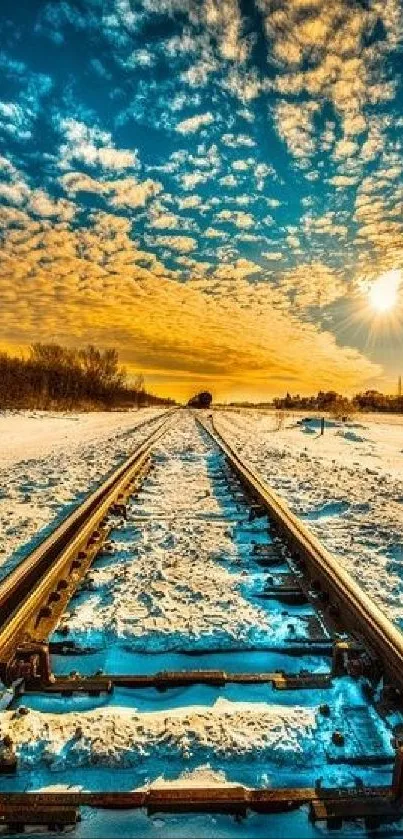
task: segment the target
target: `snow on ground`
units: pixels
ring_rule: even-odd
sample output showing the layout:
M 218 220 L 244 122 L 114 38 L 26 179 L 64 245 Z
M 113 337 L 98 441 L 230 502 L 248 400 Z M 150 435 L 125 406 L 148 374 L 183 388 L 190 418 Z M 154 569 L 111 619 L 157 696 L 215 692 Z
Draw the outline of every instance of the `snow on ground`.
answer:
M 5 573 L 43 537 L 45 529 L 63 515 L 74 502 L 81 499 L 103 479 L 113 466 L 130 453 L 133 447 L 149 432 L 149 427 L 138 428 L 144 421 L 161 415 L 162 410 L 153 408 L 134 412 L 58 413 L 22 411 L 0 413 L 0 577 Z
M 151 757 L 158 771 L 158 759 L 177 758 L 204 761 L 212 757 L 240 759 L 253 755 L 269 758 L 276 764 L 287 762 L 293 765 L 314 759 L 318 745 L 314 735 L 318 725 L 329 728 L 324 718 L 316 715 L 315 710 L 296 706 L 292 707 L 262 703 L 232 702 L 220 697 L 213 706 L 186 706 L 175 709 L 146 713 L 123 707 L 104 708 L 82 713 L 48 714 L 31 710 L 23 715 L 20 710 L 1 713 L 0 719 L 0 737 L 11 736 L 20 769 L 37 768 L 41 764 L 54 771 L 74 767 L 106 766 L 113 768 L 136 767 Z
M 248 510 L 242 503 L 236 504 L 231 493 L 219 487 L 220 496 L 216 494 L 214 479 L 222 481 L 222 459 L 205 440 L 189 414 L 183 413 L 172 428 L 156 446 L 153 455 L 154 467 L 129 509 L 127 522 L 113 532 L 114 551 L 110 558 L 95 564 L 91 572 L 92 593 L 86 592 L 79 602 L 70 605 L 66 639 L 84 647 L 108 646 L 119 641 L 134 650 L 145 652 L 192 649 L 262 646 L 278 642 L 290 632 L 281 612 L 270 616 L 249 599 L 246 579 L 242 572 L 242 545 L 237 544 L 236 533 L 240 528 L 252 535 L 258 533 L 267 542 L 267 519 L 248 524 Z M 304 622 L 295 617 L 294 628 L 299 637 L 305 633 Z M 244 552 L 249 553 L 251 545 L 245 544 Z
M 199 766 L 192 770 L 184 770 L 177 778 L 168 780 L 164 776 L 160 776 L 150 783 L 145 784 L 143 789 L 153 789 L 176 788 L 182 789 L 201 788 L 203 789 L 215 787 L 237 787 L 238 783 L 228 781 L 224 772 L 219 770 L 213 770 L 209 764 Z
M 320 420 L 317 416 L 304 423 L 305 414 L 286 416 L 283 428 L 278 414 L 254 410 L 242 412 L 214 412 L 217 427 L 229 436 L 240 452 L 285 499 L 293 511 L 303 519 L 329 549 L 337 555 L 341 563 L 399 626 L 403 628 L 403 418 L 381 418 L 377 415 L 358 415 L 356 419 L 343 423 L 326 419 L 325 435 L 320 436 Z

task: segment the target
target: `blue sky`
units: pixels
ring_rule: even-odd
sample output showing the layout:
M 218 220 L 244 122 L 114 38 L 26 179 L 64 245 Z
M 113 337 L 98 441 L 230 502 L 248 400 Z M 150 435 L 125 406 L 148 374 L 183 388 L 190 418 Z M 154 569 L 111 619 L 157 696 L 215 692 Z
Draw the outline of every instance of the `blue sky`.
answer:
M 1 13 L 0 92 L 0 223 L 4 244 L 0 267 L 2 347 L 20 350 L 38 338 L 80 345 L 90 341 L 118 348 L 131 373 L 142 369 L 148 382 L 160 392 L 186 396 L 198 386 L 211 386 L 220 398 L 263 397 L 289 389 L 307 392 L 324 386 L 349 391 L 370 385 L 391 389 L 400 370 L 403 345 L 400 315 L 400 271 L 402 267 L 402 84 L 401 80 L 402 8 L 400 0 L 281 0 L 57 0 L 46 2 L 3 0 Z M 371 306 L 368 292 L 378 277 L 392 271 L 397 291 L 397 303 L 383 315 Z

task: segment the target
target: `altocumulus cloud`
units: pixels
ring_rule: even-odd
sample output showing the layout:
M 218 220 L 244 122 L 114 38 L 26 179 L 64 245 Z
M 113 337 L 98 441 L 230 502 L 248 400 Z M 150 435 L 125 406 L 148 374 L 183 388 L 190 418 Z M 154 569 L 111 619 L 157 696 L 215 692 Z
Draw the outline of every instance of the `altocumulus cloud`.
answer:
M 211 279 L 184 285 L 163 270 L 163 266 L 133 244 L 128 223 L 115 223 L 116 217 L 95 216 L 92 229 L 70 231 L 59 225 L 42 224 L 39 241 L 37 226 L 23 217 L 21 211 L 9 212 L 9 221 L 25 223 L 24 234 L 14 232 L 8 241 L 2 263 L 1 278 L 3 291 L 2 334 L 10 344 L 26 344 L 33 334 L 44 340 L 57 329 L 58 338 L 69 343 L 89 340 L 104 344 L 110 343 L 111 328 L 126 361 L 136 370 L 139 366 L 152 375 L 163 370 L 167 385 L 173 376 L 200 376 L 200 355 L 203 359 L 203 375 L 216 379 L 219 392 L 225 393 L 248 376 L 253 386 L 261 388 L 272 375 L 278 383 L 290 376 L 311 385 L 319 377 L 322 382 L 352 388 L 362 379 L 378 371 L 355 350 L 337 348 L 333 337 L 283 311 L 280 299 L 267 287 L 258 292 L 244 278 L 259 270 L 259 266 L 242 260 L 226 270 L 222 266 Z M 167 246 L 191 251 L 189 244 L 177 241 L 182 237 L 163 237 Z M 29 288 L 25 278 L 30 274 Z
M 79 4 L 70 0 L 50 0 L 42 5 L 20 0 L 18 16 L 12 0 L 3 0 L 5 15 L 0 62 L 4 90 L 0 102 L 0 279 L 2 336 L 6 345 L 25 347 L 35 338 L 116 344 L 132 370 L 142 368 L 159 382 L 177 381 L 177 388 L 192 389 L 193 378 L 213 385 L 225 396 L 246 381 L 261 395 L 287 386 L 287 376 L 305 391 L 319 385 L 347 389 L 378 383 L 382 354 L 367 346 L 367 335 L 350 329 L 348 315 L 354 291 L 383 271 L 403 266 L 401 201 L 403 182 L 401 142 L 403 96 L 399 68 L 403 24 L 401 0 L 378 2 L 271 0 L 242 3 L 238 0 L 92 0 Z

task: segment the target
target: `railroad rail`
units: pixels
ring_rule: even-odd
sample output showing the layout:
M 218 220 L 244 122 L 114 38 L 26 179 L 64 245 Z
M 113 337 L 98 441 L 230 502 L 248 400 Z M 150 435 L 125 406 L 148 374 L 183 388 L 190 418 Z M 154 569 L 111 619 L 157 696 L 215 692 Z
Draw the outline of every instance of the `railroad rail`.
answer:
M 105 673 L 93 676 L 53 675 L 50 653 L 86 655 L 86 651 L 69 647 L 68 641 L 48 641 L 66 608 L 108 539 L 114 521 L 125 518 L 128 498 L 135 496 L 149 468 L 152 449 L 172 425 L 176 412 L 171 412 L 160 420 L 147 438 L 120 467 L 48 536 L 23 562 L 0 583 L 0 676 L 5 684 L 14 686 L 16 700 L 21 689 L 26 694 L 64 695 L 83 694 L 94 696 L 120 689 L 155 688 L 160 691 L 197 684 L 220 688 L 228 684 L 254 685 L 267 684 L 277 691 L 329 689 L 338 676 L 364 677 L 374 685 L 384 678 L 383 704 L 400 709 L 403 686 L 403 637 L 305 526 L 250 465 L 244 461 L 214 421 L 197 416 L 197 422 L 224 458 L 234 476 L 233 491 L 241 484 L 249 504 L 251 520 L 263 514 L 275 523 L 275 530 L 291 550 L 290 574 L 271 574 L 263 596 L 287 604 L 300 604 L 301 592 L 310 600 L 329 633 L 324 637 L 313 628 L 305 645 L 304 638 L 283 645 L 281 652 L 302 655 L 314 651 L 329 657 L 329 672 L 288 672 L 282 671 L 236 672 L 220 669 L 161 670 L 148 675 Z M 211 812 L 234 814 L 243 817 L 250 811 L 263 814 L 285 813 L 307 805 L 311 820 L 336 827 L 348 819 L 363 819 L 370 825 L 380 820 L 397 822 L 403 818 L 403 743 L 397 735 L 393 759 L 374 754 L 361 756 L 361 765 L 391 762 L 390 784 L 384 786 L 364 784 L 346 788 L 331 787 L 253 788 L 240 785 L 151 787 L 130 792 L 119 791 L 43 793 L 0 792 L 0 825 L 15 832 L 27 825 L 43 825 L 53 828 L 77 824 L 82 807 L 114 809 L 145 809 L 148 813 Z M 254 545 L 252 559 L 270 572 L 278 561 L 276 544 Z M 15 761 L 0 760 L 1 774 L 18 770 Z
M 135 492 L 141 474 L 148 464 L 152 448 L 172 423 L 174 412 L 170 411 L 164 416 L 151 433 L 102 485 L 93 492 L 36 548 L 12 571 L 0 583 L 0 678 L 7 684 L 16 679 L 23 677 L 29 683 L 33 681 L 49 681 L 51 675 L 47 639 L 59 620 L 61 615 L 106 539 L 110 528 L 105 522 L 106 515 L 112 511 L 119 515 L 124 514 L 126 498 Z
M 322 603 L 320 607 L 330 621 L 341 628 L 347 630 L 375 656 L 380 672 L 389 679 L 389 687 L 401 695 L 403 688 L 403 635 L 359 586 L 315 536 L 289 508 L 286 503 L 239 454 L 218 428 L 213 416 L 209 422 L 198 417 L 198 422 L 224 454 L 250 493 L 266 511 L 290 546 L 293 554 L 302 563 L 306 581 Z M 342 665 L 350 655 L 357 662 L 355 647 L 341 642 L 338 648 L 339 655 L 336 667 Z

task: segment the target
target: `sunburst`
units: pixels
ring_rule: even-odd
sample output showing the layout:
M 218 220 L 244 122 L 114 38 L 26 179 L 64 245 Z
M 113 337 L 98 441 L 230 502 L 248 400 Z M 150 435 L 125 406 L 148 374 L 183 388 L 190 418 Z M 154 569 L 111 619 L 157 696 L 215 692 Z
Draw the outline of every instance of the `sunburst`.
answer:
M 374 312 L 380 315 L 390 312 L 396 307 L 398 300 L 398 293 L 401 280 L 401 271 L 396 268 L 379 276 L 376 280 L 372 282 L 368 289 L 368 297 L 369 303 Z

